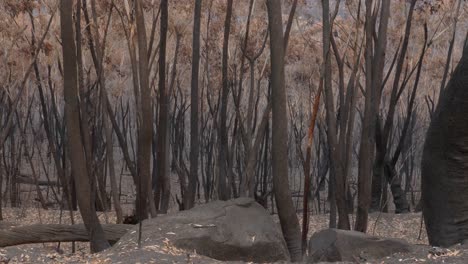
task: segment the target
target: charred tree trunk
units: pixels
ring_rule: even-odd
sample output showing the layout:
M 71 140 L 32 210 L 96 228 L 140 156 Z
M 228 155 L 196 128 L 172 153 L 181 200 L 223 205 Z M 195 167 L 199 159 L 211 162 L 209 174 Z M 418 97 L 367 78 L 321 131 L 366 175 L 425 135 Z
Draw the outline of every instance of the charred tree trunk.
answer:
M 3 187 L 3 177 L 4 173 L 2 164 L 0 161 L 0 221 L 4 220 L 3 219 L 3 210 L 2 212 L 3 204 L 3 197 L 2 193 Z
M 169 98 L 166 87 L 166 49 L 168 25 L 168 0 L 161 0 L 160 5 L 161 13 L 159 55 L 159 118 L 158 127 L 157 150 L 157 167 L 159 184 L 159 188 L 161 188 L 161 192 L 160 209 L 163 213 L 167 212 L 169 206 L 170 192 L 170 175 L 167 174 L 168 163 L 169 157 L 167 157 L 168 141 L 167 131 L 168 125 Z
M 227 200 L 231 197 L 230 192 L 230 188 L 227 183 L 228 171 L 228 154 L 227 156 L 228 148 L 227 121 L 227 110 L 229 87 L 228 66 L 228 54 L 230 29 L 232 13 L 233 0 L 228 0 L 224 28 L 224 34 L 222 58 L 222 87 L 220 105 L 220 116 L 218 138 L 219 142 L 218 155 L 218 198 L 222 200 Z
M 416 0 L 412 0 L 410 6 L 408 16 L 406 20 L 405 32 L 401 49 L 395 53 L 395 57 L 394 62 L 396 62 L 394 81 L 392 86 L 388 112 L 385 121 L 380 121 L 384 118 L 378 116 L 376 120 L 377 123 L 375 132 L 377 153 L 374 165 L 374 171 L 372 187 L 372 197 L 371 210 L 378 211 L 383 205 L 387 203 L 386 199 L 382 199 L 382 191 L 387 189 L 387 184 L 393 183 L 392 194 L 398 198 L 397 202 L 399 207 L 396 210 L 400 212 L 408 212 L 406 197 L 401 195 L 402 190 L 397 183 L 398 178 L 394 178 L 392 174 L 388 169 L 390 164 L 389 160 L 391 155 L 390 151 L 392 147 L 391 133 L 394 127 L 394 119 L 396 108 L 402 93 L 406 86 L 408 78 L 406 73 L 401 81 L 405 61 L 407 57 L 407 52 L 412 25 L 412 21 Z M 426 43 L 425 41 L 422 55 L 424 57 Z M 405 133 L 402 133 L 400 141 L 405 137 Z M 398 159 L 399 152 L 395 158 Z M 380 101 L 382 98 L 375 98 Z M 407 120 L 411 115 L 407 115 Z M 390 73 L 393 67 L 390 67 Z M 420 59 L 419 63 L 423 63 Z M 412 109 L 412 105 L 408 107 Z
M 365 104 L 364 117 L 362 125 L 361 143 L 359 153 L 359 162 L 358 166 L 359 170 L 358 183 L 358 204 L 355 228 L 357 231 L 366 232 L 368 224 L 368 211 L 371 205 L 372 193 L 372 180 L 373 164 L 375 157 L 375 137 L 373 137 L 375 131 L 377 115 L 380 105 L 380 100 L 382 92 L 383 72 L 385 57 L 385 53 L 387 42 L 387 30 L 390 11 L 390 0 L 384 0 L 379 3 L 380 17 L 379 28 L 376 39 L 374 44 L 375 24 L 377 20 L 377 16 L 373 11 L 374 0 L 366 0 L 366 21 L 365 26 L 366 42 L 365 53 L 366 77 Z
M 287 141 L 288 135 L 285 84 L 284 61 L 284 44 L 281 1 L 277 0 L 271 0 L 267 3 L 270 38 L 272 100 L 272 148 L 273 182 L 276 203 L 283 234 L 285 238 L 292 261 L 295 262 L 302 260 L 301 234 L 300 228 L 289 187 L 288 170 L 288 150 Z
M 139 195 L 137 197 L 137 214 L 140 221 L 148 217 L 148 208 L 147 204 L 149 196 L 148 193 L 149 189 L 146 187 L 150 184 L 151 174 L 151 146 L 153 130 L 152 121 L 151 91 L 149 85 L 148 59 L 147 56 L 148 52 L 147 45 L 146 29 L 142 4 L 140 0 L 136 1 L 136 18 L 138 41 L 139 75 L 139 81 L 140 109 L 138 109 L 138 121 L 139 125 L 138 138 L 138 156 L 137 160 L 138 168 L 138 176 L 137 187 L 139 191 Z
M 191 107 L 190 130 L 190 172 L 187 192 L 185 194 L 186 198 L 184 204 L 186 210 L 194 207 L 196 187 L 198 176 L 199 148 L 199 95 L 199 74 L 200 52 L 200 38 L 201 16 L 201 10 L 202 0 L 195 0 L 194 15 L 193 37 L 192 48 L 192 66 L 191 89 Z
M 343 164 L 339 158 L 337 132 L 337 119 L 335 113 L 334 98 L 332 88 L 332 79 L 331 56 L 330 48 L 331 40 L 331 22 L 329 6 L 329 1 L 324 0 L 322 1 L 323 11 L 323 57 L 324 63 L 323 72 L 323 76 L 327 125 L 327 136 L 330 152 L 330 179 L 330 183 L 334 185 L 334 197 L 330 198 L 336 200 L 336 205 L 338 212 L 338 228 L 349 230 L 350 226 L 348 213 L 346 207 L 346 177 Z
M 73 26 L 73 6 L 66 1 L 62 0 L 60 7 L 61 14 L 60 18 L 63 54 L 64 87 L 65 109 L 68 144 L 72 173 L 75 180 L 77 192 L 80 194 L 77 197 L 81 214 L 89 236 L 91 245 L 92 252 L 98 252 L 110 247 L 109 242 L 105 239 L 105 235 L 96 213 L 95 206 L 91 198 L 92 196 L 90 184 L 91 180 L 87 170 L 86 159 L 81 136 L 80 119 L 80 107 L 78 99 L 77 61 L 77 57 Z M 89 133 L 87 130 L 82 133 Z
M 427 132 L 423 151 L 422 164 L 422 204 L 425 223 L 430 245 L 447 247 L 457 243 L 466 242 L 468 238 L 468 224 L 467 220 L 468 202 L 468 172 L 466 168 L 467 160 L 467 131 L 466 124 L 468 124 L 468 92 L 466 88 L 468 77 L 468 32 L 465 37 L 465 44 L 462 56 L 450 80 L 442 93 Z

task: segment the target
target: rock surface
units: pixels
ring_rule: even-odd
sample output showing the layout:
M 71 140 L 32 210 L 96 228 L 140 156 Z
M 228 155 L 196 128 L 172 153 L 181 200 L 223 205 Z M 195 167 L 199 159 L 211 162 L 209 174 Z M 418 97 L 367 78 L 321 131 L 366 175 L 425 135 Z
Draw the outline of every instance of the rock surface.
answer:
M 280 230 L 267 211 L 253 200 L 248 198 L 240 198 L 235 200 L 225 201 L 217 201 L 198 206 L 190 210 L 184 211 L 171 215 L 163 215 L 143 222 L 142 248 L 153 248 L 157 251 L 165 246 L 166 250 L 174 247 L 176 251 L 182 249 L 219 260 L 230 261 L 272 262 L 289 259 L 288 251 Z M 133 249 L 137 244 L 138 227 L 136 227 L 120 239 L 112 249 L 115 253 Z
M 325 229 L 314 234 L 309 241 L 309 252 L 308 263 L 316 263 L 322 261 L 336 262 L 341 261 L 362 262 L 385 257 L 395 253 L 404 252 L 410 252 L 412 249 L 411 245 L 404 241 L 399 239 L 381 238 L 365 234 L 360 232 L 335 229 Z

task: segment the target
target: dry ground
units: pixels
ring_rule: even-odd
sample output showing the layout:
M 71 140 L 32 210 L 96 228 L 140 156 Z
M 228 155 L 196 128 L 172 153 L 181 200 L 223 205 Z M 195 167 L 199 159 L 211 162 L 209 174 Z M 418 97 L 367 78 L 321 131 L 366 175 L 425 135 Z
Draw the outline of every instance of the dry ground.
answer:
M 137 251 L 136 246 L 128 252 L 107 252 L 96 255 L 89 254 L 88 243 L 75 243 L 75 253 L 72 253 L 72 243 L 64 243 L 60 245 L 56 243 L 25 245 L 0 249 L 0 263 L 5 263 L 8 258 L 10 263 L 221 263 L 198 255 L 175 249 L 170 245 L 150 247 Z M 417 246 L 414 254 L 396 255 L 375 263 L 468 263 L 468 250 L 458 246 L 448 250 L 434 249 L 427 246 L 427 240 L 424 228 L 421 224 L 421 213 L 413 213 L 398 215 L 383 213 L 372 213 L 370 217 L 369 233 L 380 236 L 404 239 Z M 24 225 L 36 223 L 70 223 L 70 216 L 68 212 L 61 212 L 57 210 L 44 210 L 37 208 L 21 208 L 17 209 L 5 208 L 4 213 L 4 221 Z M 328 215 L 313 215 L 310 220 L 309 235 L 328 226 Z M 98 214 L 103 223 L 115 223 L 115 215 L 111 212 Z M 75 222 L 81 222 L 79 214 L 75 213 Z M 351 216 L 351 220 L 353 223 L 355 217 Z M 60 250 L 55 250 L 60 246 Z

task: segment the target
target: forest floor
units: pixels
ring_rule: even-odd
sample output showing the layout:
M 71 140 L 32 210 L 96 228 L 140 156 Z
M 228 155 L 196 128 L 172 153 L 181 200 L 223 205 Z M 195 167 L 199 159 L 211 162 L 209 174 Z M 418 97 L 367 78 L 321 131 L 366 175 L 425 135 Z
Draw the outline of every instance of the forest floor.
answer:
M 75 253 L 72 253 L 72 243 L 56 243 L 34 244 L 0 248 L 0 263 L 107 263 L 221 263 L 221 262 L 192 253 L 176 249 L 169 244 L 162 247 L 154 247 L 144 248 L 139 251 L 135 248 L 130 248 L 129 252 L 121 252 L 117 254 L 113 251 L 90 255 L 88 243 L 75 242 Z M 461 246 L 456 246 L 450 249 L 437 249 L 427 246 L 427 239 L 424 227 L 421 222 L 421 213 L 402 214 L 398 215 L 387 213 L 371 213 L 368 233 L 378 236 L 404 239 L 415 246 L 414 252 L 407 254 L 397 254 L 372 263 L 468 263 L 468 249 Z M 15 209 L 5 208 L 3 213 L 4 221 L 21 225 L 27 225 L 40 223 L 47 224 L 70 223 L 70 217 L 68 212 L 61 212 L 57 210 L 44 210 L 37 208 L 21 208 Z M 328 227 L 328 215 L 312 215 L 310 221 L 309 236 L 315 232 Z M 115 215 L 111 212 L 98 214 L 103 223 L 115 223 Z M 82 222 L 78 213 L 75 217 L 77 223 Z M 353 223 L 354 218 L 350 216 Z

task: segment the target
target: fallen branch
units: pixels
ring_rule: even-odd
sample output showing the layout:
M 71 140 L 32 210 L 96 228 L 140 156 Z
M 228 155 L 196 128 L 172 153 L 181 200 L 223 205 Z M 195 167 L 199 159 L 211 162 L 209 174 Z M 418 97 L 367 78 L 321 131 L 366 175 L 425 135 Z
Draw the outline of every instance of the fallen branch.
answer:
M 89 241 L 89 235 L 83 224 L 72 225 L 56 224 L 36 224 L 26 226 L 12 227 L 11 229 L 1 230 L 0 228 L 0 247 L 4 247 L 25 244 L 37 243 L 58 242 Z M 111 243 L 117 241 L 134 226 L 133 225 L 115 224 L 104 224 L 103 227 L 106 239 Z
M 34 185 L 36 184 L 40 186 L 56 186 L 58 185 L 56 181 L 41 180 L 37 180 L 37 184 L 36 182 L 32 176 L 23 174 L 20 174 L 16 176 L 17 183 L 25 184 L 29 184 Z

